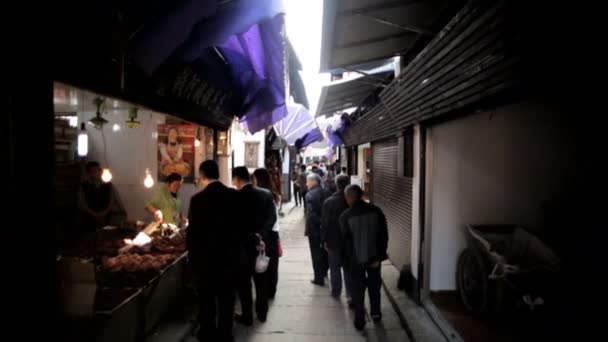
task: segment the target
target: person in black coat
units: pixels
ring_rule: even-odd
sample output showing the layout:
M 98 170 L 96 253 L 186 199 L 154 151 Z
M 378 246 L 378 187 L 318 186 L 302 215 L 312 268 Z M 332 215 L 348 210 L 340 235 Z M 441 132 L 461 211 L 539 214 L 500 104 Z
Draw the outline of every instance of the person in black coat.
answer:
M 348 268 L 344 267 L 341 255 L 342 246 L 339 217 L 348 207 L 344 193 L 344 189 L 350 184 L 350 178 L 345 175 L 339 175 L 336 179 L 336 185 L 337 191 L 324 202 L 322 212 L 322 227 L 321 236 L 324 247 L 328 254 L 328 258 L 330 271 L 331 293 L 334 298 L 339 298 L 342 290 L 342 272 L 344 272 L 344 281 L 346 289 L 346 294 L 350 304 L 351 292 Z
M 327 253 L 322 245 L 321 236 L 321 225 L 322 207 L 324 202 L 331 194 L 321 187 L 321 177 L 315 173 L 310 173 L 307 177 L 307 183 L 308 191 L 305 199 L 306 203 L 305 216 L 306 214 L 305 236 L 308 236 L 314 273 L 314 278 L 311 283 L 318 286 L 324 286 L 325 280 L 328 270 L 328 266 Z
M 239 191 L 239 215 L 243 221 L 243 228 L 254 238 L 243 246 L 240 267 L 240 276 L 238 282 L 238 290 L 242 311 L 241 315 L 234 316 L 237 323 L 249 326 L 253 324 L 252 303 L 253 305 L 251 282 L 253 277 L 256 290 L 256 312 L 258 320 L 262 322 L 266 321 L 268 309 L 268 274 L 255 272 L 255 262 L 259 251 L 263 249 L 270 258 L 278 258 L 278 243 L 276 239 L 276 235 L 273 230 L 277 217 L 273 196 L 269 190 L 254 187 L 250 182 L 250 175 L 246 167 L 236 167 L 232 172 L 233 183 Z
M 370 316 L 376 323 L 382 319 L 381 306 L 381 263 L 388 258 L 387 250 L 388 244 L 388 234 L 387 221 L 385 216 L 380 208 L 364 201 L 362 189 L 357 185 L 349 185 L 345 190 L 345 195 L 349 208 L 340 215 L 340 223 L 344 262 L 350 273 L 351 279 L 352 297 L 355 314 L 354 326 L 358 330 L 363 330 L 365 323 L 364 295 L 367 288 L 370 302 Z
M 235 218 L 234 211 L 234 204 L 238 199 L 236 190 L 228 188 L 219 181 L 219 169 L 215 161 L 207 160 L 201 164 L 199 169 L 203 190 L 191 198 L 189 212 L 189 224 L 186 239 L 190 263 L 196 283 L 199 297 L 199 318 L 200 328 L 198 336 L 200 341 L 233 341 L 232 331 L 236 285 L 236 281 L 239 269 L 239 258 L 240 248 L 247 235 Z

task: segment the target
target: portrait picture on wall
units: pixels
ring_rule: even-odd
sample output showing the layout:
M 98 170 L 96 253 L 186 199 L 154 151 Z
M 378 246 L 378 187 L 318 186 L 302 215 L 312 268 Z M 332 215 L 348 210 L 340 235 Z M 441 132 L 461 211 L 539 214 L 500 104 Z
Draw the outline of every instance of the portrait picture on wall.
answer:
M 163 182 L 165 178 L 172 173 L 178 173 L 184 178 L 184 182 L 193 183 L 194 179 L 195 136 L 196 129 L 194 125 L 162 124 L 158 126 L 158 180 Z
M 251 169 L 259 167 L 258 166 L 258 156 L 259 142 L 245 142 L 245 165 L 246 167 Z

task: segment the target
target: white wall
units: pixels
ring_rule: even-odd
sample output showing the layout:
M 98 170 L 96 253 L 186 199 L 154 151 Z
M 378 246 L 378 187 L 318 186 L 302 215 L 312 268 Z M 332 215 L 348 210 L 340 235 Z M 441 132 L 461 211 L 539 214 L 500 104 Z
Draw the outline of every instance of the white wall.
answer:
M 119 193 L 126 210 L 129 220 L 150 220 L 151 216 L 144 208 L 144 203 L 152 194 L 158 184 L 157 175 L 157 125 L 165 123 L 165 115 L 140 109 L 137 120 L 142 123 L 136 128 L 128 128 L 124 123 L 127 119 L 127 110 L 121 110 L 111 111 L 103 116 L 110 122 L 103 126 L 102 130 L 86 125 L 89 133 L 89 151 L 88 160 L 95 160 L 101 163 L 103 167 L 109 165 L 113 175 L 112 182 Z M 194 184 L 184 183 L 178 195 L 183 203 L 182 214 L 187 215 L 191 196 L 200 190 Z M 155 187 L 148 189 L 143 186 L 146 168 L 149 169 L 155 181 Z M 198 166 L 202 160 L 203 150 L 200 146 L 196 149 L 195 160 L 196 177 L 198 177 Z M 79 114 L 79 122 L 86 121 L 94 115 L 91 111 Z M 105 136 L 106 147 L 105 159 L 102 131 Z M 113 128 L 115 123 L 121 128 L 116 132 Z
M 474 115 L 435 126 L 428 130 L 430 167 L 427 171 L 429 179 L 429 221 L 427 226 L 431 235 L 430 290 L 454 290 L 457 258 L 466 245 L 464 231 L 465 224 L 502 223 L 515 223 L 534 229 L 539 227 L 541 219 L 541 207 L 546 201 L 558 196 L 567 178 L 572 134 L 566 127 L 555 119 L 557 111 L 541 104 L 529 102 L 501 108 L 492 112 Z
M 234 156 L 234 165 L 231 165 L 229 172 L 231 173 L 231 168 L 245 165 L 245 142 L 259 142 L 258 157 L 258 163 L 256 167 L 259 168 L 265 167 L 264 163 L 265 159 L 265 130 L 260 131 L 252 135 L 249 133 L 242 130 L 239 123 L 235 122 L 232 127 L 231 132 L 231 145 Z

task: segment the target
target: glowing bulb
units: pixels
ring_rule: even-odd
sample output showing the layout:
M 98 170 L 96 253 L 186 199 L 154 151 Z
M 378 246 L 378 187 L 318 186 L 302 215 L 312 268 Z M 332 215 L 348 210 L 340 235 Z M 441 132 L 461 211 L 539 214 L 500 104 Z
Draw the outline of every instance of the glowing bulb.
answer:
M 102 172 L 102 173 L 101 177 L 103 182 L 108 183 L 112 180 L 112 173 L 111 173 L 109 168 L 104 168 Z
M 151 175 L 148 169 L 146 169 L 146 175 L 144 181 L 144 186 L 147 188 L 151 188 L 154 184 L 154 180 Z
M 120 131 L 120 125 L 116 123 L 113 125 L 113 131 L 115 132 Z
M 199 139 L 196 139 L 195 142 L 195 147 L 200 147 L 201 143 Z
M 82 122 L 80 131 L 78 135 L 77 148 L 79 157 L 85 157 L 88 153 L 88 136 L 84 122 L 83 124 Z

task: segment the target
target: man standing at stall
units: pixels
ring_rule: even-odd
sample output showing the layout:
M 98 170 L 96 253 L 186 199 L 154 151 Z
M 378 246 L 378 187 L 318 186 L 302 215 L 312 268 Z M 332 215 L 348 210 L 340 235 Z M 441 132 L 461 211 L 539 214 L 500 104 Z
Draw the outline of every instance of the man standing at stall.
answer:
M 273 229 L 277 219 L 277 214 L 272 193 L 265 189 L 254 187 L 251 183 L 251 178 L 247 167 L 237 167 L 232 171 L 233 183 L 239 191 L 239 214 L 243 219 L 243 227 L 249 235 L 260 238 L 264 243 L 260 244 L 257 238 L 246 242 L 242 249 L 240 274 L 238 286 L 238 292 L 241 304 L 242 314 L 235 316 L 236 322 L 247 326 L 253 325 L 253 318 L 252 277 L 255 284 L 256 292 L 256 302 L 255 307 L 258 320 L 262 322 L 266 322 L 268 310 L 268 273 L 256 273 L 254 270 L 257 253 L 265 248 L 269 257 L 277 257 L 277 243 L 276 234 Z
M 103 182 L 101 178 L 102 170 L 98 162 L 92 161 L 86 164 L 85 167 L 87 178 L 81 183 L 79 191 L 79 200 L 78 202 L 81 213 L 82 233 L 91 232 L 101 228 L 109 223 L 113 207 L 119 207 L 120 205 L 116 191 L 112 184 Z
M 238 215 L 234 215 L 234 204 L 238 202 L 236 190 L 228 188 L 219 181 L 219 169 L 216 161 L 206 160 L 199 169 L 202 191 L 191 198 L 189 218 L 190 224 L 187 233 L 187 245 L 189 253 L 189 258 L 196 282 L 199 298 L 199 317 L 200 329 L 198 335 L 199 341 L 211 341 L 230 342 L 234 341 L 232 333 L 235 297 L 236 287 L 239 269 L 239 254 L 247 235 L 242 226 L 237 219 Z
M 165 180 L 164 184 L 159 184 L 158 187 L 151 198 L 145 203 L 146 210 L 150 212 L 153 215 L 156 222 L 164 222 L 179 225 L 183 220 L 181 213 L 181 201 L 178 196 L 178 193 L 182 183 L 182 176 L 177 173 L 171 173 Z

